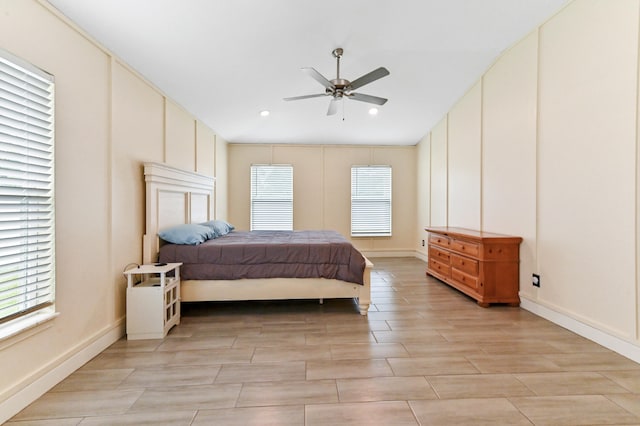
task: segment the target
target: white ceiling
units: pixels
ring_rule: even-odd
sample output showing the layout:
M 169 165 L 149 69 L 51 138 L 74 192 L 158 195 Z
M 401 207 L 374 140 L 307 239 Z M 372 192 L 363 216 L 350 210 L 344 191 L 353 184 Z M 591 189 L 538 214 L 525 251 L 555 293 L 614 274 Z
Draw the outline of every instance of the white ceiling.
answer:
M 56 8 L 230 143 L 274 143 L 400 145 L 415 145 L 478 79 L 504 50 L 510 47 L 566 4 L 568 0 L 150 0 L 49 0 Z M 335 78 L 336 64 L 331 51 L 342 46 L 341 77 L 352 80 L 383 65 L 391 74 L 355 91 L 390 99 L 375 116 L 368 115 L 369 104 L 349 99 L 334 117 L 326 115 L 330 97 L 285 102 L 281 98 L 324 92 L 322 85 L 300 71 L 300 67 L 313 67 L 330 80 Z M 262 109 L 272 112 L 268 117 L 260 117 Z

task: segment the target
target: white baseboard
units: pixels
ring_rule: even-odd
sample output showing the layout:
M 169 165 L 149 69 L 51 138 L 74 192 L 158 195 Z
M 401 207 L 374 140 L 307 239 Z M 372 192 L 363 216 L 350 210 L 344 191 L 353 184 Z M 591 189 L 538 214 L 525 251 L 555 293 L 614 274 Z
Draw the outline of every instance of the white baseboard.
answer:
M 542 305 L 521 296 L 521 302 L 520 307 L 565 328 L 579 335 L 595 342 L 640 364 L 640 347 L 635 345 L 616 336 L 614 336 L 596 328 Z
M 124 320 L 122 320 L 101 334 L 89 340 L 87 344 L 57 366 L 44 374 L 34 381 L 30 383 L 4 401 L 0 403 L 0 425 L 8 420 L 63 380 L 68 376 L 104 350 L 123 336 L 125 332 Z
M 361 250 L 361 252 L 364 256 L 368 258 L 393 257 L 418 257 L 415 250 L 400 250 L 396 251 L 392 250 L 383 251 L 369 250 Z
M 428 254 L 415 250 L 402 250 L 400 251 L 361 251 L 364 256 L 368 258 L 373 259 L 383 257 L 391 257 L 389 258 L 398 257 L 414 257 L 424 261 L 424 262 L 428 262 Z

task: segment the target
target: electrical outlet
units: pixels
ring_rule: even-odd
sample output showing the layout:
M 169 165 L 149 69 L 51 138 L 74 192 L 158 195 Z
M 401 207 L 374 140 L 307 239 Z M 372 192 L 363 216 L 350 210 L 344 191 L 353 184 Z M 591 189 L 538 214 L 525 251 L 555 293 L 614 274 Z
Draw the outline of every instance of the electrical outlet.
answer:
M 540 287 L 540 276 L 537 274 L 532 274 L 532 285 L 536 287 Z
M 423 238 L 422 243 L 423 248 L 425 245 L 425 241 Z

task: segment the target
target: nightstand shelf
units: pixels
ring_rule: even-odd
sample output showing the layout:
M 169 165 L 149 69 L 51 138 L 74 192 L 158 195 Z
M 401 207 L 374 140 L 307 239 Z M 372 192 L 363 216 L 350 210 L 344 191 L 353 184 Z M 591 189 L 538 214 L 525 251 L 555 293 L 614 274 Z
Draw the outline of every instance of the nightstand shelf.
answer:
M 128 340 L 163 339 L 171 328 L 180 323 L 180 275 L 179 270 L 182 263 L 170 263 L 165 265 L 157 264 L 140 265 L 124 272 L 127 278 L 127 303 L 126 330 Z M 142 281 L 137 283 L 133 282 L 138 275 Z M 173 276 L 166 275 L 173 271 Z

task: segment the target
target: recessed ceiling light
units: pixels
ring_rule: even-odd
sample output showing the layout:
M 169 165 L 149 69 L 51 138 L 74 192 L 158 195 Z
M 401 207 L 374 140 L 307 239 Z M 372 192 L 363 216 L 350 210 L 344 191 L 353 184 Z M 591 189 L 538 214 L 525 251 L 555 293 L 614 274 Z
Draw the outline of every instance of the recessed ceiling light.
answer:
M 372 115 L 377 115 L 378 111 L 378 109 L 374 107 L 375 108 L 370 108 L 369 110 L 369 114 Z
M 270 112 L 271 111 L 265 110 L 264 110 L 260 112 L 260 115 L 264 117 L 269 116 Z

